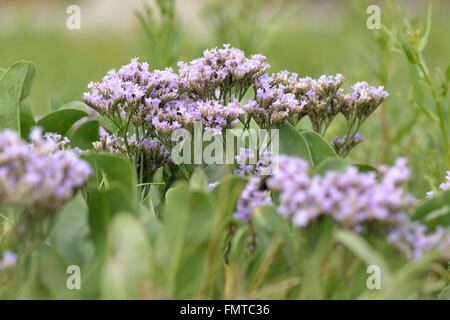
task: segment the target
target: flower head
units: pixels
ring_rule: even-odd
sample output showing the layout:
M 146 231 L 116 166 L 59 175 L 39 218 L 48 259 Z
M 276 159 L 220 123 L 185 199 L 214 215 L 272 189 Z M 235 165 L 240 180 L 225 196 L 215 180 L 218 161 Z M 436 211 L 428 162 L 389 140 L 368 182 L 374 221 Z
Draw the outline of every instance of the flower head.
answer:
M 55 139 L 56 135 L 49 135 L 45 138 L 41 136 L 41 129 L 33 129 L 30 135 L 31 144 L 27 144 L 15 131 L 7 130 L 0 133 L 0 202 L 24 204 L 32 210 L 55 212 L 84 184 L 91 173 L 91 169 L 87 162 L 78 158 L 75 152 L 69 149 L 60 149 L 65 144 L 61 138 Z

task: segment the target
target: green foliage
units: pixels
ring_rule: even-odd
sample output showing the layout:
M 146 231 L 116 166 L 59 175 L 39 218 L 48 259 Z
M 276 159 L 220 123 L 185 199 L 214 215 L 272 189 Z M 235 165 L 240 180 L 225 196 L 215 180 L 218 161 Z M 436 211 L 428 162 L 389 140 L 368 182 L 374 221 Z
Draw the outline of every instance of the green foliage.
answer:
M 100 125 L 98 120 L 88 120 L 83 123 L 79 127 L 71 129 L 67 134 L 68 138 L 69 136 L 71 146 L 79 148 L 83 150 L 87 150 L 92 149 L 92 143 L 100 139 L 99 132 Z
M 202 14 L 207 22 L 211 25 L 217 45 L 224 43 L 230 43 L 239 48 L 247 52 L 255 52 L 266 49 L 273 45 L 274 39 L 279 32 L 279 25 L 285 18 L 291 14 L 291 7 L 286 1 L 274 0 L 275 5 L 266 0 L 235 0 L 231 1 L 213 0 L 209 0 L 205 6 Z M 272 10 L 268 12 L 265 10 L 267 6 L 272 4 Z M 280 4 L 284 4 L 284 10 L 282 10 Z
M 16 63 L 7 70 L 3 71 L 0 80 L 0 129 L 10 128 L 19 132 L 22 133 L 21 127 L 23 124 L 24 130 L 22 131 L 26 132 L 32 124 L 34 120 L 28 105 L 23 106 L 25 100 L 28 96 L 30 92 L 31 86 L 35 73 L 35 67 L 32 62 L 22 61 Z
M 101 297 L 104 299 L 142 299 L 146 298 L 142 293 L 146 286 L 150 286 L 149 277 L 150 273 L 149 265 L 151 261 L 151 250 L 145 233 L 139 221 L 134 217 L 128 214 L 117 214 L 112 220 L 110 228 L 107 254 L 101 274 Z
M 67 108 L 68 109 L 63 109 L 52 112 L 40 119 L 37 123 L 37 125 L 43 128 L 44 132 L 55 133 L 65 136 L 68 131 L 74 123 L 84 117 L 89 115 L 85 112 L 77 109 Z
M 412 82 L 412 96 L 410 100 L 415 104 L 433 121 L 439 126 L 444 144 L 444 149 L 445 167 L 450 166 L 450 145 L 447 130 L 447 123 L 442 103 L 447 94 L 448 81 L 438 69 L 436 80 L 432 79 L 431 74 L 424 58 L 423 53 L 427 45 L 430 33 L 432 20 L 432 7 L 429 3 L 426 22 L 424 31 L 420 24 L 413 20 L 409 20 L 405 19 L 402 26 L 398 21 L 393 25 L 391 29 L 385 28 L 386 31 L 393 40 L 397 46 L 399 46 L 409 62 L 409 69 Z M 426 93 L 431 94 L 434 106 L 436 111 L 433 112 L 427 101 Z
M 304 159 L 314 166 L 318 165 L 319 163 L 327 158 L 338 158 L 337 154 L 329 144 L 318 134 L 313 131 L 298 132 L 290 123 L 284 123 L 279 129 L 279 142 L 280 154 L 303 158 Z
M 167 203 L 163 215 L 163 226 L 156 242 L 156 264 L 154 273 L 160 275 L 155 280 L 159 282 L 155 285 L 166 289 L 167 297 L 179 299 L 194 297 L 202 282 L 202 276 L 207 266 L 205 262 L 207 256 L 209 240 L 213 231 L 214 210 L 211 199 L 204 193 L 190 191 L 187 185 L 179 185 L 168 191 L 166 198 Z
M 145 5 L 142 13 L 139 11 L 135 11 L 135 14 L 138 19 L 147 39 L 149 46 L 150 57 L 153 67 L 162 69 L 168 66 L 173 66 L 176 64 L 179 53 L 179 46 L 181 29 L 179 21 L 175 13 L 175 0 L 156 0 L 156 11 L 150 5 Z
M 439 225 L 447 227 L 450 226 L 450 190 L 425 201 L 417 207 L 413 216 L 413 219 L 427 222 L 429 224 L 432 226 Z

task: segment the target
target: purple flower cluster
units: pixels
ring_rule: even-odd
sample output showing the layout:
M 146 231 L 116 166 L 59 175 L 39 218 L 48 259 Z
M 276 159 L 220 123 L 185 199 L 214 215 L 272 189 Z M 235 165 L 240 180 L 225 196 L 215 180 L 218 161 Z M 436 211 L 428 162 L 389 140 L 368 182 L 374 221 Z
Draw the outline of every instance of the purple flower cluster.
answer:
M 161 143 L 158 139 L 146 138 L 141 140 L 137 140 L 135 135 L 127 139 L 127 143 L 125 143 L 125 139 L 114 134 L 103 134 L 100 139 L 101 140 L 93 143 L 94 150 L 99 151 L 105 151 L 110 153 L 114 153 L 122 155 L 133 154 L 132 160 L 134 160 L 139 171 L 142 159 L 144 174 L 150 176 L 157 169 L 171 162 L 169 153 L 165 147 Z
M 119 71 L 113 70 L 109 71 L 101 83 L 97 83 L 91 82 L 87 87 L 93 91 L 90 93 L 85 93 L 83 97 L 84 102 L 92 108 L 102 114 L 108 115 L 115 119 L 121 116 L 125 118 L 127 114 L 132 114 L 140 105 L 145 94 L 151 74 L 148 70 L 148 64 L 139 62 L 137 58 L 131 60 L 130 64 L 122 67 Z
M 236 219 L 242 220 L 248 222 L 250 219 L 254 208 L 266 205 L 271 205 L 272 201 L 268 190 L 264 190 L 264 178 L 257 176 L 253 176 L 249 181 L 241 194 L 236 206 L 236 210 L 233 215 Z
M 202 57 L 192 61 L 188 64 L 181 62 L 178 63 L 180 78 L 183 90 L 187 91 L 196 98 L 203 100 L 213 100 L 226 101 L 231 96 L 233 90 L 240 101 L 245 93 L 253 84 L 255 80 L 266 72 L 271 67 L 266 62 L 266 57 L 259 55 L 254 55 L 250 58 L 246 58 L 244 52 L 235 48 L 230 48 L 227 43 L 222 49 L 214 48 L 210 50 L 205 50 Z
M 287 88 L 282 84 L 276 81 L 276 75 L 269 77 L 266 73 L 255 82 L 255 98 L 248 99 L 246 104 L 244 107 L 249 117 L 253 118 L 259 126 L 265 128 L 273 124 L 285 122 L 288 118 L 292 122 L 299 117 L 306 102 L 304 101 L 299 102 L 294 94 L 287 92 Z
M 206 131 L 209 131 L 216 135 L 222 135 L 225 129 L 234 127 L 239 121 L 239 119 L 243 119 L 244 112 L 241 107 L 239 102 L 232 96 L 230 102 L 226 105 L 222 105 L 220 102 L 212 100 L 208 101 L 199 101 L 197 104 L 197 109 L 200 114 L 200 119 Z
M 69 145 L 70 141 L 71 140 L 66 137 L 61 135 L 60 134 L 47 132 L 43 136 L 44 140 L 55 144 L 57 149 L 64 150 L 69 150 L 73 152 L 78 155 L 87 152 L 76 147 L 73 147 Z M 31 132 L 32 136 L 30 138 L 32 141 L 39 140 L 42 134 L 42 132 L 38 129 L 35 130 Z
M 280 156 L 277 168 L 272 176 L 268 178 L 266 184 L 269 190 L 280 192 L 278 210 L 280 214 L 293 220 L 294 224 L 301 226 L 306 226 L 313 220 L 324 215 L 331 217 L 344 227 L 359 230 L 363 222 L 376 221 L 390 223 L 401 223 L 407 219 L 407 212 L 415 203 L 414 198 L 405 192 L 400 186 L 409 179 L 409 170 L 404 159 L 399 159 L 394 167 L 380 166 L 381 179 L 378 181 L 375 173 L 371 172 L 366 173 L 360 172 L 354 167 L 350 167 L 344 172 L 329 171 L 324 176 L 316 175 L 311 178 L 308 174 L 309 164 L 302 159 Z M 247 201 L 238 203 L 244 204 L 249 202 L 248 192 L 243 197 Z M 254 207 L 257 205 L 252 203 L 250 205 Z M 255 190 L 254 186 L 249 190 Z
M 84 94 L 83 99 L 87 105 L 109 119 L 116 126 L 120 136 L 125 137 L 131 132 L 137 133 L 137 140 L 149 137 L 159 139 L 168 149 L 172 147 L 169 137 L 176 129 L 185 129 L 192 132 L 195 123 L 200 122 L 205 130 L 218 135 L 241 122 L 247 127 L 253 118 L 262 129 L 287 121 L 295 124 L 303 117 L 308 115 L 316 131 L 323 135 L 333 119 L 340 111 L 349 119 L 353 116 L 358 117 L 357 130 L 367 114 L 374 110 L 388 94 L 381 88 L 370 87 L 364 82 L 354 84 L 352 95 L 343 95 L 341 87 L 344 80 L 343 75 L 329 76 L 324 75 L 317 79 L 299 78 L 297 74 L 283 71 L 270 76 L 266 73 L 270 66 L 263 55 L 254 55 L 249 58 L 240 50 L 224 44 L 224 47 L 205 50 L 203 56 L 188 63 L 178 62 L 178 74 L 171 69 L 149 71 L 149 63 L 141 62 L 136 58 L 118 70 L 110 70 L 101 82 L 88 84 L 91 91 Z M 248 90 L 253 87 L 255 97 L 248 99 L 241 107 L 241 102 Z M 352 141 L 355 133 L 352 127 L 348 132 L 348 141 Z M 348 121 L 353 126 L 355 122 Z M 134 155 L 126 154 L 130 158 Z
M 292 90 L 299 90 L 301 99 L 306 101 L 304 113 L 309 117 L 315 131 L 322 135 L 324 135 L 327 129 L 337 114 L 341 111 L 342 105 L 340 97 L 342 91 L 341 87 L 344 81 L 344 77 L 340 74 L 333 76 L 322 75 L 319 79 L 312 79 L 308 77 L 300 79 L 298 85 Z
M 385 91 L 383 86 L 375 87 L 369 86 L 367 82 L 363 81 L 355 84 L 351 87 L 353 91 L 351 95 L 345 97 L 347 104 L 343 107 L 342 112 L 346 118 L 350 118 L 354 117 L 358 119 L 363 119 L 370 115 L 378 106 L 382 102 L 390 95 Z
M 350 139 L 347 135 L 343 135 L 343 138 L 336 136 L 332 142 L 331 141 L 331 146 L 335 149 L 336 153 L 342 157 L 345 157 L 349 152 L 352 149 L 357 145 L 363 141 L 363 138 L 357 133 Z
M 242 176 L 259 175 L 269 175 L 272 170 L 272 154 L 271 150 L 266 147 L 266 145 L 262 145 L 257 152 L 252 147 L 252 150 L 248 148 L 241 148 L 239 154 L 235 158 L 238 165 L 238 168 L 234 170 L 234 174 Z M 255 154 L 258 153 L 258 156 Z
M 266 126 L 271 124 L 283 122 L 287 120 L 295 124 L 304 116 L 308 115 L 316 131 L 323 134 L 328 126 L 340 110 L 340 103 L 337 98 L 341 91 L 340 88 L 344 80 L 343 76 L 339 74 L 335 76 L 322 76 L 318 79 L 313 79 L 309 77 L 299 78 L 297 74 L 286 71 L 282 71 L 269 77 L 267 74 L 261 77 L 255 84 L 255 99 L 249 99 L 245 108 L 249 114 L 261 126 Z
M 427 233 L 427 227 L 419 222 L 410 222 L 392 230 L 388 236 L 388 241 L 390 242 L 406 254 L 409 258 L 418 259 L 427 251 L 435 249 L 443 253 L 443 257 L 447 260 L 450 259 L 450 230 L 446 229 L 439 225 L 434 232 Z
M 18 259 L 18 255 L 10 251 L 7 250 L 3 252 L 3 256 L 1 260 L 0 258 L 0 271 L 6 271 L 14 268 L 16 264 Z
M 244 107 L 249 117 L 254 119 L 260 127 L 267 127 L 271 125 L 288 121 L 295 124 L 305 116 L 309 116 L 314 130 L 323 136 L 331 123 L 338 113 L 342 113 L 347 118 L 348 128 L 348 133 L 344 143 L 350 145 L 362 124 L 366 119 L 381 103 L 389 94 L 380 87 L 371 87 L 365 82 L 359 82 L 351 87 L 353 92 L 346 95 L 341 87 L 345 78 L 340 74 L 333 76 L 323 75 L 316 80 L 309 77 L 299 78 L 297 74 L 283 71 L 269 76 L 265 74 L 254 82 L 255 97 L 248 100 Z
M 61 144 L 65 144 L 64 139 L 54 142 L 56 135 L 42 137 L 42 130 L 34 127 L 30 135 L 31 144 L 27 144 L 16 132 L 7 129 L 0 134 L 0 202 L 21 204 L 26 206 L 33 212 L 43 212 L 48 211 L 55 212 L 84 184 L 91 173 L 91 169 L 87 162 L 78 158 L 76 153 L 69 149 L 60 149 Z
M 450 171 L 447 171 L 446 174 L 446 178 L 445 176 L 446 181 L 440 184 L 439 188 L 443 191 L 445 191 L 450 190 Z M 430 191 L 426 193 L 426 197 L 428 198 L 432 198 L 435 194 L 434 191 Z

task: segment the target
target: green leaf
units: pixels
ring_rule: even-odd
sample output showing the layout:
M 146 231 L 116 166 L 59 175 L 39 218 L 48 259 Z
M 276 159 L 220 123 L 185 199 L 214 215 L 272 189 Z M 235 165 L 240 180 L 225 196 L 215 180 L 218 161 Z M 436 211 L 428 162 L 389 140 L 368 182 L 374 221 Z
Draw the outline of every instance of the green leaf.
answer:
M 161 207 L 163 204 L 163 198 L 165 186 L 161 184 L 162 185 L 158 185 L 154 184 L 156 185 L 150 185 L 151 202 L 153 207 L 156 212 L 159 212 Z M 155 183 L 160 183 L 164 182 L 164 168 L 162 167 L 157 169 L 152 178 L 152 182 Z
M 50 294 L 50 299 L 79 299 L 82 292 L 82 290 L 68 290 L 67 285 L 67 280 L 69 276 L 66 272 L 68 266 L 70 265 L 50 247 L 42 245 L 39 249 L 39 278 L 46 291 Z M 81 280 L 83 276 L 83 270 L 81 270 Z
M 157 216 L 156 216 L 152 206 L 149 208 L 141 204 L 139 204 L 139 211 L 138 211 L 140 219 L 147 234 L 147 235 L 152 242 L 152 243 L 155 242 L 162 228 L 162 225 L 160 221 Z
M 425 94 L 424 87 L 421 83 L 421 79 L 417 70 L 417 66 L 409 64 L 408 66 L 413 86 L 413 95 L 414 101 L 420 109 L 423 112 L 432 120 L 438 122 L 438 119 L 435 114 L 432 113 L 426 106 L 426 98 Z
M 427 222 L 433 224 L 438 224 L 444 226 L 450 226 L 450 189 L 430 199 L 426 200 L 420 205 L 416 209 L 414 214 L 412 218 L 414 220 L 419 220 L 423 222 Z
M 391 273 L 389 267 L 387 263 L 381 255 L 375 250 L 360 236 L 350 231 L 342 230 L 337 230 L 335 233 L 335 239 L 340 242 L 351 251 L 367 265 L 377 265 L 381 270 L 383 274 L 382 281 L 388 283 Z
M 99 131 L 100 125 L 98 120 L 88 120 L 75 129 L 70 129 L 67 135 L 71 142 L 69 144 L 73 147 L 77 147 L 83 150 L 87 150 L 92 149 L 92 143 L 100 139 Z
M 80 156 L 87 161 L 94 170 L 94 174 L 88 179 L 88 192 L 89 222 L 91 232 L 91 236 L 96 246 L 97 254 L 104 252 L 108 229 L 110 220 L 117 212 L 124 211 L 137 214 L 136 172 L 129 161 L 116 155 L 106 154 L 91 153 Z
M 29 94 L 31 86 L 35 73 L 35 68 L 33 62 L 22 61 L 16 63 L 3 73 L 0 78 L 0 130 L 8 128 L 21 132 L 20 124 L 21 104 Z
M 30 131 L 31 128 L 36 125 L 36 123 L 31 109 L 29 105 L 27 100 L 26 100 L 21 103 L 20 110 L 20 119 L 21 137 L 25 139 L 28 138 Z
M 319 134 L 313 131 L 302 131 L 301 134 L 305 139 L 308 145 L 314 166 L 318 165 L 319 163 L 328 158 L 339 159 L 338 155 L 335 151 L 326 140 L 322 138 Z
M 201 168 L 197 167 L 194 171 L 189 181 L 189 185 L 191 190 L 196 191 L 207 191 L 208 181 L 208 179 L 204 172 Z
M 446 70 L 445 76 L 448 83 L 449 81 L 450 83 L 450 65 L 449 65 Z
M 111 183 L 116 182 L 121 185 L 128 192 L 133 195 L 132 197 L 136 198 L 136 172 L 129 160 L 113 154 L 91 153 L 81 155 L 82 158 L 89 162 L 89 163 L 96 173 L 89 178 L 89 186 L 96 189 L 99 188 L 104 188 L 105 183 Z
M 450 301 L 450 286 L 448 286 L 443 289 L 442 290 L 439 295 L 439 300 L 443 300 Z
M 249 227 L 245 225 L 238 229 L 231 241 L 230 251 L 228 257 L 229 265 L 232 266 L 235 264 L 237 265 L 241 264 L 245 257 L 247 249 L 250 243 L 251 235 Z
M 123 186 L 113 182 L 107 190 L 101 190 L 91 189 L 89 193 L 88 203 L 89 213 L 88 219 L 91 232 L 91 237 L 96 247 L 96 256 L 101 255 L 104 251 L 106 243 L 107 233 L 112 217 L 119 212 L 129 212 L 137 215 L 136 208 L 136 202 Z
M 77 109 L 69 108 L 67 109 L 61 109 L 53 112 L 45 116 L 38 121 L 37 125 L 42 127 L 45 132 L 51 132 L 60 134 L 64 136 L 66 135 L 67 131 L 71 128 L 74 123 L 84 117 L 88 116 L 88 113 Z
M 427 44 L 428 38 L 430 33 L 432 20 L 432 7 L 431 2 L 428 7 L 427 18 L 425 30 L 425 32 L 423 36 L 420 40 L 418 46 L 418 52 L 422 52 L 425 48 Z
M 378 170 L 374 167 L 370 165 L 366 164 L 352 164 L 352 166 L 357 167 L 359 172 L 373 172 L 378 173 Z
M 348 166 L 348 165 L 347 161 L 339 159 L 335 159 L 329 158 L 320 163 L 319 165 L 314 168 L 314 174 L 319 174 L 323 175 L 324 174 L 328 171 L 341 171 L 345 170 Z
M 112 221 L 109 234 L 108 249 L 107 257 L 101 275 L 101 290 L 103 299 L 145 299 L 143 288 L 147 288 L 150 284 L 151 274 L 151 249 L 144 231 L 136 218 L 128 214 L 118 214 Z
M 308 145 L 306 140 L 302 134 L 295 129 L 290 123 L 285 123 L 279 127 L 279 150 L 280 154 L 284 154 L 290 156 L 302 158 L 308 161 L 313 164 L 312 156 Z
M 66 271 L 69 264 L 50 247 L 45 244 L 41 244 L 33 250 L 32 254 L 28 258 L 29 270 L 27 273 L 28 277 L 25 283 L 20 290 L 20 299 L 79 299 L 81 296 L 82 290 L 69 290 L 67 287 L 67 280 L 69 276 Z M 81 277 L 83 277 L 83 270 L 81 270 Z
M 214 211 L 212 202 L 209 196 L 204 193 L 190 191 L 188 186 L 184 184 L 179 184 L 167 191 L 166 204 L 163 216 L 163 226 L 156 244 L 159 280 L 159 285 L 167 289 L 170 298 L 183 299 L 190 297 L 198 290 L 203 279 L 202 277 L 208 252 L 209 243 L 213 227 Z
M 227 215 L 230 216 L 236 207 L 236 203 L 242 192 L 248 182 L 248 179 L 240 176 L 230 175 L 232 176 L 227 176 L 221 179 L 219 183 L 210 193 L 216 203 L 224 201 L 226 199 L 227 208 L 226 209 Z
M 401 28 L 397 26 L 397 31 L 398 39 L 406 56 L 410 63 L 415 65 L 416 64 L 418 63 L 418 59 L 417 57 L 412 50 L 409 44 L 405 34 L 401 29 Z
M 89 239 L 88 210 L 87 205 L 79 193 L 78 195 L 66 203 L 60 212 L 55 216 L 55 220 L 50 235 L 50 239 L 53 247 L 59 251 L 64 257 L 68 264 L 81 266 L 86 264 L 93 256 L 94 252 L 94 248 Z
M 287 236 L 290 233 L 288 220 L 278 213 L 276 209 L 272 206 L 262 206 L 264 207 L 255 208 L 253 211 L 252 221 L 254 224 L 256 232 L 258 236 L 258 240 L 260 244 L 264 249 L 264 250 L 268 248 L 272 242 L 273 238 L 277 234 L 282 234 Z
M 0 78 L 6 70 L 2 68 L 0 68 Z
M 338 159 L 339 157 L 327 141 L 323 139 L 320 135 L 313 131 L 307 131 L 299 132 L 290 123 L 285 123 L 279 127 L 279 140 L 280 154 L 284 154 L 290 156 L 302 158 L 310 162 L 314 167 L 327 158 L 331 158 Z
M 79 101 L 72 101 L 70 102 L 58 107 L 58 109 L 75 109 L 89 113 L 92 109 L 83 102 Z

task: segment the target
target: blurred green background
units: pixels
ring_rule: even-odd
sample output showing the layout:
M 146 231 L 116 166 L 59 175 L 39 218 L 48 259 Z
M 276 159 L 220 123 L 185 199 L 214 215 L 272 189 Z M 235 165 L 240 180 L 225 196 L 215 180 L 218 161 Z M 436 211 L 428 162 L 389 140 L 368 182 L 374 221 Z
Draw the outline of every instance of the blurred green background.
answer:
M 424 57 L 432 74 L 436 68 L 445 70 L 450 61 L 450 39 L 448 35 L 450 6 L 450 1 L 398 1 L 388 10 L 383 7 L 383 1 L 363 1 L 211 0 L 180 0 L 176 2 L 176 15 L 165 24 L 164 17 L 158 9 L 156 1 L 134 0 L 130 1 L 110 0 L 0 1 L 0 67 L 6 68 L 17 60 L 31 60 L 36 63 L 37 71 L 30 102 L 35 114 L 40 116 L 50 111 L 52 102 L 58 104 L 80 99 L 90 80 L 98 81 L 108 70 L 119 67 L 136 56 L 162 67 L 165 61 L 173 65 L 172 57 L 177 60 L 190 60 L 199 56 L 204 49 L 228 43 L 245 50 L 247 54 L 261 53 L 267 56 L 273 72 L 286 69 L 302 76 L 341 73 L 346 77 L 345 88 L 357 81 L 365 80 L 374 85 L 384 85 L 391 95 L 386 103 L 366 123 L 361 133 L 367 140 L 349 155 L 353 162 L 392 163 L 399 155 L 410 158 L 413 171 L 411 191 L 420 197 L 444 179 L 445 163 L 439 157 L 442 140 L 437 127 L 407 99 L 411 82 L 405 57 L 383 44 L 383 32 L 366 28 L 368 15 L 365 10 L 369 4 L 379 4 L 381 8 L 381 23 L 391 24 L 395 10 L 405 10 L 401 15 L 409 18 L 416 16 L 425 21 L 428 3 L 433 2 L 433 23 Z M 67 6 L 77 4 L 81 9 L 81 30 L 69 30 L 66 26 Z M 135 9 L 144 14 L 145 5 L 150 5 L 153 22 L 149 27 L 155 38 L 147 37 L 135 13 Z M 339 121 L 328 132 L 329 140 L 341 133 Z M 444 113 L 448 123 L 448 97 L 443 103 Z M 158 0 L 163 6 L 171 0 Z M 429 108 L 434 109 L 431 100 Z

